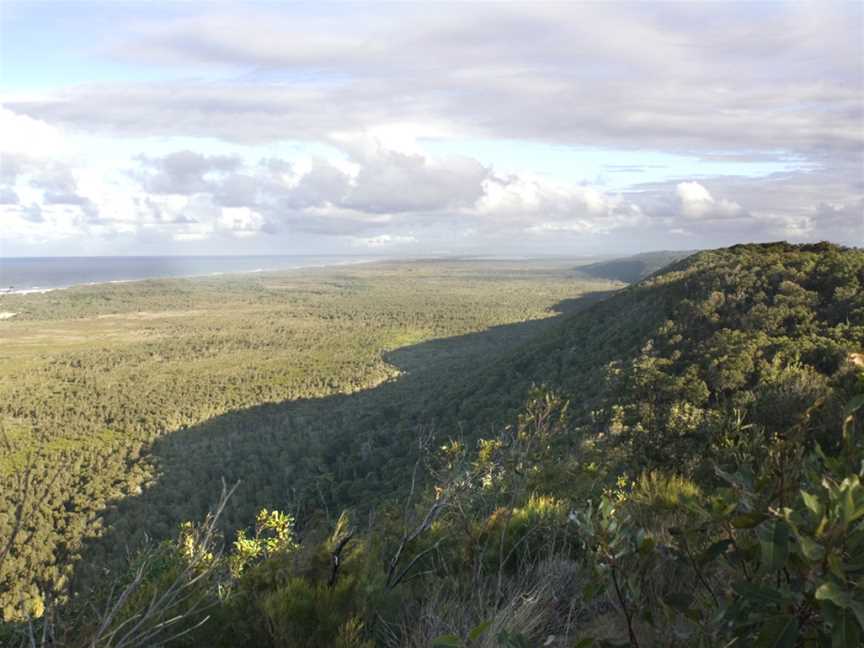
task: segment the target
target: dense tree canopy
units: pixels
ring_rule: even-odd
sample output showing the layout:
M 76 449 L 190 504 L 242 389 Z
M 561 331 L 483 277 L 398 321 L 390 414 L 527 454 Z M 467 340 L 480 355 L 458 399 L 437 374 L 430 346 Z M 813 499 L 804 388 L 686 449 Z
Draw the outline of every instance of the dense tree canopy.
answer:
M 25 401 L 6 412 L 13 456 L 22 457 L 30 438 L 55 449 L 58 460 L 36 462 L 30 484 L 48 484 L 45 497 L 30 497 L 27 534 L 55 547 L 49 561 L 19 548 L 6 558 L 31 577 L 13 581 L 37 614 L 50 587 L 73 595 L 65 605 L 73 633 L 98 625 L 84 603 L 110 608 L 105 582 L 123 583 L 133 595 L 103 627 L 117 627 L 123 614 L 172 621 L 185 635 L 173 644 L 228 646 L 597 646 L 857 645 L 864 625 L 864 489 L 861 485 L 864 381 L 864 253 L 827 244 L 796 246 L 778 242 L 697 253 L 615 293 L 566 268 L 416 264 L 340 272 L 330 283 L 293 279 L 289 298 L 237 287 L 249 310 L 236 306 L 219 322 L 187 314 L 215 295 L 187 302 L 184 323 L 154 323 L 154 340 L 93 351 L 64 351 L 23 362 L 24 351 L 5 362 L 23 378 L 2 385 Z M 182 605 L 141 613 L 148 593 L 174 590 L 193 592 Z M 276 358 L 292 338 L 305 382 L 298 390 Z M 315 313 L 315 327 L 299 317 L 284 323 L 283 297 Z M 239 484 L 216 519 L 206 517 L 224 481 Z M 164 287 L 148 287 L 164 313 L 173 311 Z M 90 421 L 82 433 L 59 434 L 61 421 Z M 41 375 L 54 377 L 42 391 L 18 388 Z M 37 303 L 27 315 L 49 321 L 53 306 Z M 85 368 L 82 373 L 53 366 L 59 354 Z M 123 391 L 98 381 L 124 375 Z M 117 548 L 145 547 L 129 562 Z M 141 314 L 125 296 L 117 312 Z M 60 321 L 93 317 L 73 308 Z M 560 317 L 538 319 L 553 303 Z M 144 532 L 164 543 L 140 544 Z M 55 465 L 71 466 L 52 482 Z M 131 404 L 109 405 L 121 393 Z M 104 425 L 108 414 L 123 424 Z
M 497 355 L 555 313 L 556 303 L 584 292 L 608 288 L 609 282 L 575 279 L 567 261 L 541 263 L 467 262 L 363 265 L 327 270 L 185 280 L 158 280 L 75 288 L 41 294 L 3 296 L 3 308 L 18 314 L 0 323 L 0 410 L 4 447 L 0 460 L 0 538 L 11 534 L 22 487 L 26 490 L 26 523 L 0 572 L 0 607 L 10 619 L 22 593 L 41 606 L 44 592 L 66 592 L 74 563 L 88 550 L 95 566 L 123 558 L 141 537 L 170 537 L 181 520 L 203 516 L 223 476 L 244 481 L 222 520 L 228 529 L 245 526 L 260 506 L 300 506 L 297 491 L 305 488 L 338 500 L 338 491 L 352 491 L 355 499 L 390 491 L 366 477 L 396 481 L 388 465 L 400 461 L 399 439 L 382 436 L 363 445 L 349 444 L 351 457 L 340 456 L 345 436 L 329 439 L 334 426 L 350 437 L 362 432 L 351 424 L 360 411 L 398 412 L 401 402 L 423 395 L 416 381 L 436 367 L 435 381 L 458 365 Z M 395 380 L 405 373 L 393 398 L 366 398 L 369 389 Z M 437 350 L 423 346 L 455 336 L 458 342 Z M 13 481 L 25 465 L 30 471 L 26 487 Z M 314 486 L 305 482 L 310 472 L 317 477 Z

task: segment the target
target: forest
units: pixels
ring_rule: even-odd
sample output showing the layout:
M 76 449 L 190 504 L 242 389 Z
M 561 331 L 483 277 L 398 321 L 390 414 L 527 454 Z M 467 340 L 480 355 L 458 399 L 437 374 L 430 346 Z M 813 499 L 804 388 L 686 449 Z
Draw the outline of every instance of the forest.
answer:
M 111 284 L 35 294 L 3 296 L 3 309 L 18 314 L 2 323 L 0 353 L 0 411 L 5 452 L 0 453 L 0 538 L 10 533 L 21 465 L 29 468 L 27 523 L 0 572 L 0 607 L 8 621 L 22 604 L 38 611 L 47 594 L 65 594 L 72 569 L 86 549 L 111 528 L 112 558 L 121 559 L 145 531 L 152 538 L 170 537 L 181 521 L 205 515 L 214 494 L 201 487 L 211 474 L 244 481 L 224 517 L 239 528 L 253 519 L 258 506 L 299 506 L 289 493 L 303 481 L 288 472 L 315 463 L 318 436 L 333 425 L 333 400 L 343 400 L 338 417 L 353 417 L 358 407 L 379 407 L 364 397 L 345 399 L 411 373 L 410 385 L 400 386 L 398 400 L 417 398 L 414 373 L 439 366 L 446 375 L 453 364 L 496 353 L 553 314 L 556 304 L 586 292 L 609 289 L 611 282 L 576 278 L 568 262 L 538 263 L 429 262 L 406 265 L 382 264 L 300 272 Z M 111 514 L 130 496 L 147 493 L 148 506 L 131 517 Z M 463 337 L 450 356 L 420 344 Z M 316 491 L 346 490 L 343 484 L 325 484 L 322 476 Z M 225 443 L 239 447 L 227 453 Z M 368 493 L 380 487 L 370 482 Z
M 3 416 L 0 506 L 0 640 L 15 646 L 484 646 L 833 646 L 860 645 L 864 617 L 864 251 L 826 244 L 774 243 L 578 267 L 569 261 L 420 261 L 226 279 L 151 281 L 4 298 L 3 308 L 18 315 L 0 323 L 0 412 Z

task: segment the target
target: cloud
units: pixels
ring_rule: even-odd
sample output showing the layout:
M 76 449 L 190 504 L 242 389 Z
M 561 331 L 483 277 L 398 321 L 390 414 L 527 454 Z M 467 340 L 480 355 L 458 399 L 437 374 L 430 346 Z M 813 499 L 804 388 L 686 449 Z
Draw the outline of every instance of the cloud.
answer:
M 411 235 L 403 236 L 397 235 L 383 234 L 377 236 L 365 238 L 352 238 L 352 245 L 356 247 L 371 248 L 375 249 L 395 247 L 408 244 L 413 244 L 418 242 L 417 238 Z
M 217 224 L 219 228 L 238 236 L 252 236 L 263 230 L 265 223 L 264 219 L 261 214 L 248 207 L 227 207 L 221 209 Z
M 629 225 L 634 225 L 643 218 L 640 207 L 619 195 L 607 193 L 595 187 L 563 185 L 537 177 L 514 175 L 492 177 L 486 184 L 484 196 L 478 203 L 474 214 L 485 222 L 479 227 L 512 234 L 516 232 L 526 231 L 536 235 L 570 232 L 595 233 L 608 232 Z
M 5 152 L 0 155 L 0 183 L 7 185 L 14 185 L 19 175 L 23 173 L 27 158 L 22 155 Z
M 743 215 L 744 211 L 740 205 L 727 199 L 716 200 L 704 186 L 695 181 L 679 183 L 676 187 L 676 195 L 678 199 L 681 214 L 687 218 L 694 219 L 731 218 Z
M 207 156 L 186 150 L 173 153 L 160 158 L 140 157 L 145 169 L 141 173 L 142 184 L 148 192 L 158 194 L 180 194 L 187 195 L 209 191 L 213 186 L 211 180 L 205 176 L 233 171 L 242 164 L 238 157 L 226 156 Z
M 14 205 L 19 203 L 19 197 L 15 191 L 8 187 L 0 186 L 0 205 Z
M 316 162 L 307 172 L 302 175 L 294 186 L 284 192 L 281 198 L 282 204 L 290 208 L 299 209 L 324 206 L 328 204 L 342 205 L 349 190 L 351 179 L 344 171 L 326 162 Z
M 19 212 L 21 218 L 31 223 L 41 223 L 45 221 L 40 205 L 34 203 L 26 207 L 22 207 Z
M 662 232 L 676 231 L 700 246 L 713 247 L 744 241 L 766 241 L 784 239 L 795 241 L 829 240 L 854 245 L 864 245 L 864 184 L 860 179 L 859 164 L 852 163 L 831 168 L 783 171 L 761 177 L 719 176 L 709 180 L 657 183 L 640 185 L 624 193 L 626 199 L 639 205 L 648 217 L 641 227 L 642 239 L 662 242 Z
M 482 182 L 489 176 L 489 171 L 475 160 L 459 157 L 436 161 L 420 155 L 409 155 L 392 151 L 380 150 L 360 162 L 360 168 L 341 204 L 345 207 L 369 212 L 386 213 L 410 212 L 449 209 L 473 205 L 483 194 Z
M 51 158 L 40 158 L 14 153 L 3 153 L 2 158 L 2 172 L 0 172 L 0 204 L 15 206 L 11 212 L 18 214 L 22 220 L 32 223 L 46 222 L 42 211 L 53 206 L 74 208 L 78 217 L 90 222 L 99 221 L 99 210 L 95 203 L 88 197 L 82 194 L 72 170 L 66 163 Z M 22 205 L 22 195 L 26 196 L 29 206 Z
M 454 156 L 434 157 L 408 145 L 397 151 L 360 137 L 331 159 L 267 157 L 251 160 L 232 155 L 205 155 L 183 150 L 159 156 L 132 156 L 132 166 L 112 184 L 100 174 L 76 169 L 56 161 L 14 157 L 14 182 L 6 187 L 19 202 L 2 208 L 11 237 L 33 237 L 36 225 L 62 224 L 47 237 L 87 236 L 107 240 L 133 236 L 142 241 L 170 241 L 185 244 L 225 241 L 299 241 L 306 237 L 325 249 L 386 249 L 396 251 L 456 250 L 513 249 L 541 251 L 587 249 L 595 252 L 629 239 L 649 247 L 670 247 L 678 239 L 684 247 L 711 246 L 746 240 L 830 238 L 853 242 L 861 239 L 864 190 L 853 163 L 833 169 L 778 173 L 764 178 L 726 177 L 647 184 L 618 192 L 591 185 L 566 183 L 530 173 L 499 173 L 470 158 Z
M 214 186 L 214 200 L 225 207 L 241 207 L 246 205 L 255 204 L 259 201 L 259 193 L 262 189 L 260 178 L 251 175 L 234 173 L 224 177 Z
M 713 155 L 726 154 L 838 156 L 859 150 L 864 142 L 860 126 L 864 85 L 864 45 L 856 28 L 862 19 L 860 6 L 755 5 L 744 11 L 716 5 L 691 6 L 483 4 L 452 11 L 394 6 L 374 13 L 353 9 L 356 17 L 304 15 L 246 7 L 236 14 L 225 8 L 195 16 L 158 20 L 118 39 L 113 55 L 127 61 L 234 70 L 234 74 L 204 75 L 197 81 L 78 85 L 54 92 L 49 97 L 9 102 L 13 110 L 58 124 L 118 134 L 204 136 L 251 144 L 288 138 L 326 140 L 343 131 L 358 132 L 397 123 L 440 124 L 452 135 L 538 140 L 560 144 L 648 148 Z
M 847 243 L 864 243 L 864 130 L 864 46 L 859 29 L 864 9 L 856 4 L 611 4 L 481 3 L 443 12 L 437 6 L 394 5 L 301 11 L 281 6 L 219 4 L 204 11 L 170 6 L 134 22 L 119 21 L 111 44 L 91 53 L 101 65 L 132 64 L 143 73 L 119 82 L 82 72 L 63 87 L 6 97 L 0 112 L 0 201 L 5 235 L 15 240 L 118 240 L 149 245 L 198 244 L 229 251 L 294 245 L 329 251 L 374 247 L 397 250 L 532 249 L 539 251 L 600 251 L 721 245 L 746 240 L 826 238 Z M 524 141 L 597 152 L 596 170 L 562 169 L 545 176 L 526 146 L 524 160 L 499 168 L 494 152 L 481 160 L 453 153 L 483 149 L 489 142 L 519 151 Z M 704 160 L 678 178 L 675 163 L 658 173 L 670 153 Z M 607 188 L 581 179 L 614 173 Z M 642 173 L 643 184 L 623 186 L 625 174 Z
M 67 154 L 71 148 L 62 130 L 43 121 L 9 109 L 0 104 L 0 167 L 12 166 L 15 157 L 42 157 L 57 156 Z
M 482 184 L 490 171 L 475 160 L 463 157 L 436 159 L 417 154 L 409 154 L 377 147 L 370 150 L 348 147 L 351 154 L 350 172 L 345 169 L 345 165 L 323 160 L 314 161 L 305 172 L 284 160 L 268 159 L 252 167 L 245 167 L 239 158 L 228 156 L 206 156 L 183 150 L 158 158 L 141 156 L 142 168 L 132 171 L 144 190 L 151 194 L 193 195 L 200 193 L 210 194 L 218 204 L 226 208 L 278 203 L 284 208 L 299 209 L 331 205 L 346 210 L 383 214 L 437 210 L 471 205 L 483 194 Z
M 82 199 L 77 193 L 77 183 L 68 167 L 60 163 L 52 161 L 44 165 L 32 164 L 35 168 L 30 180 L 30 186 L 43 191 L 44 195 L 44 201 L 48 204 L 79 204 Z

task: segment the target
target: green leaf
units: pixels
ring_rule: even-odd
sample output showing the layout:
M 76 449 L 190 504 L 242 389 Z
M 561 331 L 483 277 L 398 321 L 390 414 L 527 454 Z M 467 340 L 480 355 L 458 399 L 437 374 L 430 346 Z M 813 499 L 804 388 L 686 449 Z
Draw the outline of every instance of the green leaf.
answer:
M 739 473 L 731 474 L 722 470 L 719 467 L 715 466 L 715 473 L 722 479 L 731 485 L 743 489 L 748 486 L 744 477 Z
M 752 512 L 748 513 L 740 514 L 731 519 L 732 527 L 746 529 L 756 527 L 769 517 L 765 514 L 756 512 Z
M 842 563 L 841 558 L 838 554 L 833 552 L 828 555 L 827 561 L 829 569 L 837 578 L 843 580 L 845 579 L 845 575 Z
M 693 596 L 683 592 L 672 592 L 663 598 L 664 602 L 669 606 L 681 612 L 687 610 L 693 602 Z
M 849 609 L 842 609 L 836 616 L 832 632 L 832 648 L 847 648 L 861 645 L 861 630 L 856 620 L 853 612 Z
M 688 609 L 683 612 L 684 616 L 697 623 L 701 622 L 702 618 L 701 612 L 697 609 Z
M 825 555 L 825 549 L 822 545 L 811 539 L 804 536 L 799 536 L 798 539 L 802 554 L 810 561 L 821 561 Z
M 864 515 L 864 489 L 857 475 L 852 475 L 844 480 L 846 487 L 846 492 L 844 505 L 847 522 L 849 525 Z
M 519 633 L 511 633 L 503 630 L 497 635 L 497 640 L 500 646 L 504 648 L 531 648 L 529 641 L 525 636 Z
M 650 608 L 645 608 L 640 615 L 643 621 L 649 625 L 653 627 L 655 626 L 655 621 L 654 616 Z
M 855 600 L 851 600 L 849 606 L 849 608 L 853 613 L 857 619 L 859 626 L 864 630 L 864 605 L 861 601 Z
M 842 517 L 845 526 L 848 526 L 856 517 L 856 504 L 853 491 L 855 486 L 850 484 L 844 491 L 841 503 Z
M 765 572 L 775 571 L 783 567 L 789 554 L 789 542 L 790 530 L 788 525 L 784 520 L 774 519 L 767 526 L 760 538 L 762 569 Z
M 827 600 L 841 608 L 848 608 L 852 600 L 850 594 L 844 591 L 833 582 L 825 582 L 816 589 L 814 596 L 816 600 Z
M 492 621 L 485 621 L 480 624 L 471 630 L 468 635 L 468 640 L 473 642 L 480 638 L 488 629 L 491 625 Z
M 805 506 L 818 518 L 822 516 L 824 509 L 821 501 L 818 496 L 802 490 L 801 493 Z
M 649 554 L 654 548 L 656 544 L 654 538 L 650 536 L 646 536 L 646 537 L 642 539 L 638 546 L 638 552 L 643 555 Z
M 728 548 L 733 545 L 733 541 L 728 539 L 719 541 L 713 544 L 699 557 L 698 561 L 701 566 L 711 562 L 721 555 L 725 553 Z
M 846 405 L 844 409 L 847 415 L 853 413 L 859 409 L 864 405 L 864 394 L 858 394 L 851 399 Z
M 794 648 L 798 638 L 798 619 L 794 616 L 781 615 L 771 618 L 764 624 L 760 630 L 753 648 Z
M 742 597 L 760 605 L 782 605 L 784 601 L 782 594 L 773 588 L 744 582 L 734 584 L 733 589 Z
M 455 635 L 445 635 L 435 639 L 432 644 L 432 648 L 459 648 L 463 645 L 461 639 Z

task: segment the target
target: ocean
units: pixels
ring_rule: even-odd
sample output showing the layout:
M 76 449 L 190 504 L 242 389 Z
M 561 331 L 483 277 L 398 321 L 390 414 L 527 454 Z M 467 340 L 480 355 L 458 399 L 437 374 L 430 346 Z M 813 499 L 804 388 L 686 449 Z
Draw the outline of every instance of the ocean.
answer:
M 257 256 L 198 256 L 48 257 L 26 257 L 0 258 L 0 293 L 17 293 L 38 292 L 80 285 L 139 280 L 155 278 L 208 276 L 223 274 L 259 272 L 348 264 L 374 260 L 372 257 L 324 255 L 279 255 Z

